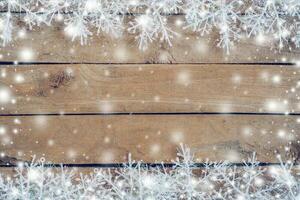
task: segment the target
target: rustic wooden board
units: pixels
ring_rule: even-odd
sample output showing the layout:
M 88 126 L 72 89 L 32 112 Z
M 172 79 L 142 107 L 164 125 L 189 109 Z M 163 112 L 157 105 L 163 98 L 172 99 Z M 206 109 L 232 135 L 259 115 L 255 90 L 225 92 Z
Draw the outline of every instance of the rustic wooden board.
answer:
M 263 116 L 229 115 L 169 116 L 156 115 L 146 116 L 131 116 L 59 116 L 7 117 L 0 117 L 1 131 L 1 144 L 2 160 L 16 162 L 16 160 L 31 160 L 33 155 L 44 157 L 49 161 L 56 163 L 117 163 L 126 161 L 128 153 L 131 152 L 134 159 L 147 162 L 164 161 L 168 162 L 176 157 L 176 149 L 180 143 L 186 144 L 196 153 L 197 159 L 200 162 L 207 158 L 214 160 L 220 160 L 227 159 L 234 162 L 238 162 L 252 155 L 252 151 L 256 151 L 260 161 L 267 162 L 277 162 L 276 152 L 280 151 L 297 160 L 299 148 L 297 144 L 298 136 L 296 131 L 300 128 L 300 123 L 296 123 L 297 117 L 293 116 Z
M 24 39 L 18 39 L 8 46 L 0 48 L 0 52 L 3 61 L 9 61 L 51 62 L 82 62 L 105 63 L 221 63 L 268 62 L 268 63 L 285 61 L 289 62 L 293 61 L 299 57 L 300 49 L 290 50 L 287 49 L 279 51 L 273 48 L 271 51 L 272 42 L 268 41 L 264 43 L 258 44 L 255 39 L 242 39 L 231 51 L 229 55 L 221 49 L 217 47 L 218 31 L 216 30 L 208 35 L 202 36 L 187 29 L 183 30 L 183 25 L 174 25 L 184 21 L 184 16 L 169 16 L 168 19 L 171 29 L 178 33 L 173 40 L 172 48 L 165 44 L 160 44 L 157 41 L 153 42 L 145 52 L 141 51 L 137 48 L 137 43 L 133 37 L 136 35 L 128 34 L 125 27 L 124 37 L 118 38 L 113 38 L 108 35 L 94 35 L 87 45 L 82 46 L 79 41 L 72 42 L 64 32 L 64 26 L 60 24 L 55 24 L 50 27 L 45 26 L 39 27 L 35 27 L 32 31 L 28 29 Z M 31 59 L 24 58 L 24 49 L 27 56 L 32 52 Z M 25 29 L 19 21 L 20 26 L 14 29 Z
M 299 111 L 297 92 L 291 92 L 292 87 L 297 91 L 297 83 L 299 79 L 299 68 L 291 66 L 257 65 L 223 65 L 219 64 L 205 65 L 188 64 L 172 65 L 163 65 L 159 64 L 151 65 L 134 64 L 120 65 L 90 65 L 84 64 L 76 65 L 27 65 L 2 67 L 0 73 L 5 76 L 0 77 L 1 91 L 5 89 L 10 92 L 13 103 L 5 101 L 0 102 L 1 108 L 0 114 L 53 113 L 102 113 L 119 112 L 123 113 L 132 112 L 241 112 L 245 113 L 252 112 L 285 113 L 286 111 L 295 112 Z

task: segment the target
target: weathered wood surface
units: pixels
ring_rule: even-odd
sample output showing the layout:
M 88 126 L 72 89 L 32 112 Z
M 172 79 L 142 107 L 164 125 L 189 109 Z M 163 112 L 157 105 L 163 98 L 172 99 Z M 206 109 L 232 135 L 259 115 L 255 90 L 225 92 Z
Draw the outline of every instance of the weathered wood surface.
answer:
M 15 41 L 7 47 L 1 47 L 0 52 L 3 61 L 9 61 L 48 62 L 69 62 L 115 63 L 225 63 L 241 63 L 248 62 L 252 63 L 256 62 L 267 63 L 287 61 L 288 62 L 293 62 L 299 57 L 300 49 L 290 50 L 287 49 L 279 51 L 273 48 L 271 51 L 272 42 L 268 41 L 257 43 L 255 38 L 247 39 L 242 39 L 231 50 L 229 55 L 217 46 L 219 36 L 217 29 L 210 34 L 202 37 L 199 34 L 187 29 L 183 29 L 184 16 L 169 16 L 168 21 L 172 30 L 174 30 L 177 34 L 173 40 L 172 48 L 165 44 L 161 44 L 157 41 L 153 42 L 145 52 L 139 50 L 133 34 L 129 34 L 126 27 L 122 38 L 113 38 L 108 35 L 101 35 L 97 36 L 95 32 L 92 39 L 89 40 L 88 45 L 81 45 L 78 40 L 72 42 L 70 38 L 64 33 L 64 26 L 61 24 L 55 24 L 51 26 L 34 27 L 33 30 L 27 30 L 24 37 L 23 33 L 21 38 L 17 36 Z M 14 29 L 24 29 L 20 22 L 20 26 Z M 27 56 L 24 56 L 24 49 Z
M 277 162 L 276 153 L 280 152 L 290 158 L 299 160 L 299 144 L 298 140 L 299 116 L 247 115 L 258 113 L 273 113 L 300 112 L 298 89 L 299 85 L 299 67 L 284 65 L 273 65 L 279 62 L 293 62 L 299 60 L 300 50 L 280 50 L 272 49 L 270 40 L 259 44 L 256 39 L 243 39 L 234 46 L 229 55 L 217 46 L 218 34 L 216 29 L 212 34 L 202 37 L 190 30 L 183 30 L 184 16 L 168 16 L 169 26 L 179 34 L 174 38 L 172 47 L 154 41 L 145 52 L 139 50 L 133 35 L 125 32 L 122 38 L 112 38 L 107 35 L 92 36 L 87 45 L 82 46 L 78 40 L 73 42 L 64 32 L 64 25 L 55 23 L 52 27 L 42 26 L 26 31 L 25 38 L 17 38 L 10 46 L 0 47 L 1 61 L 50 62 L 66 64 L 15 65 L 1 66 L 0 73 L 0 98 L 0 114 L 4 115 L 17 114 L 29 114 L 29 116 L 0 116 L 0 164 L 15 163 L 19 160 L 30 161 L 34 155 L 56 163 L 116 163 L 125 162 L 130 151 L 134 159 L 149 162 L 169 161 L 176 157 L 176 149 L 181 142 L 188 145 L 196 155 L 198 163 L 208 158 L 212 160 L 228 160 L 234 162 L 239 162 L 257 152 L 258 158 L 261 162 Z M 121 116 L 105 116 L 79 115 L 85 113 L 112 113 L 115 112 L 125 114 Z M 204 111 L 221 113 L 238 112 L 245 115 L 201 115 Z M 199 112 L 199 115 L 161 115 L 157 113 L 178 113 Z M 32 116 L 31 114 L 75 114 L 78 116 Z M 125 115 L 127 113 L 152 113 L 152 115 Z M 23 29 L 22 23 L 18 22 L 16 29 Z M 10 169 L 0 169 L 10 175 Z M 171 64 L 151 64 L 153 63 L 173 63 Z M 240 63 L 257 63 L 248 65 Z
M 297 92 L 291 90 L 297 90 L 297 83 L 299 79 L 299 68 L 291 66 L 256 65 L 223 65 L 219 64 L 205 65 L 188 64 L 172 65 L 163 65 L 159 64 L 151 65 L 134 64 L 120 65 L 102 65 L 73 64 L 69 65 L 27 65 L 2 67 L 0 80 L 1 90 L 8 90 L 12 101 L 1 101 L 1 114 L 52 113 L 104 113 L 119 112 L 123 113 L 142 112 L 236 112 L 248 113 L 265 112 L 272 113 L 299 112 Z
M 207 158 L 211 160 L 227 160 L 238 162 L 252 155 L 253 151 L 257 152 L 258 159 L 263 162 L 277 162 L 276 152 L 286 153 L 297 160 L 299 148 L 297 144 L 298 136 L 297 131 L 300 127 L 299 123 L 296 123 L 297 118 L 293 116 L 243 116 L 230 115 L 222 116 L 218 115 L 180 116 L 171 116 L 154 115 L 150 116 L 59 116 L 9 117 L 0 117 L 1 133 L 1 145 L 2 159 L 6 159 L 6 162 L 20 160 L 27 161 L 31 160 L 33 155 L 40 157 L 45 157 L 47 161 L 51 161 L 55 163 L 117 163 L 126 161 L 130 151 L 133 158 L 147 162 L 164 161 L 168 162 L 176 157 L 176 150 L 180 143 L 188 145 L 196 155 L 197 161 L 201 162 Z

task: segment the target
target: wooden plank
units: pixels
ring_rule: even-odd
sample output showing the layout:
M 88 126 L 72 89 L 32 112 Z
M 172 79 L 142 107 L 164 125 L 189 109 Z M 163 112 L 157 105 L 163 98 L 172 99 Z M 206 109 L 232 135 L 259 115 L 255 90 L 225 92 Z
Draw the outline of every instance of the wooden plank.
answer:
M 168 20 L 171 29 L 178 33 L 173 40 L 172 48 L 165 44 L 161 44 L 156 41 L 152 43 L 146 51 L 140 51 L 133 35 L 128 33 L 125 27 L 124 36 L 116 39 L 108 35 L 95 35 L 89 40 L 89 44 L 82 46 L 79 41 L 72 42 L 70 38 L 64 33 L 64 25 L 60 24 L 55 24 L 50 27 L 45 26 L 39 27 L 35 27 L 34 30 L 27 30 L 25 35 L 18 39 L 8 46 L 0 48 L 0 53 L 3 61 L 19 61 L 42 62 L 73 62 L 114 63 L 225 63 L 235 63 L 248 62 L 252 63 L 259 62 L 279 62 L 286 61 L 290 62 L 298 59 L 300 50 L 283 50 L 279 51 L 275 49 L 271 50 L 271 42 L 268 41 L 258 44 L 255 39 L 242 39 L 231 51 L 229 55 L 217 46 L 219 36 L 216 30 L 208 35 L 202 37 L 200 34 L 192 32 L 191 30 L 183 29 L 184 16 L 169 16 Z M 18 22 L 19 26 L 14 29 L 24 29 L 22 22 Z M 125 21 L 130 20 L 130 16 L 128 16 Z
M 55 163 L 117 163 L 126 161 L 130 152 L 133 158 L 147 162 L 164 161 L 168 162 L 176 157 L 176 149 L 180 143 L 188 145 L 196 155 L 197 161 L 201 162 L 207 158 L 211 160 L 222 160 L 227 159 L 234 162 L 238 162 L 252 155 L 253 150 L 257 152 L 258 159 L 263 162 L 277 162 L 276 151 L 299 160 L 298 136 L 299 124 L 296 116 L 246 116 L 226 115 L 172 116 L 152 115 L 150 116 L 56 116 L 14 117 L 0 117 L 1 131 L 1 152 L 2 158 L 15 163 L 18 160 L 31 160 L 33 155 L 44 158 Z
M 177 65 L 135 65 L 131 64 L 125 65 L 92 65 L 82 64 L 80 65 L 41 65 L 9 66 L 1 68 L 0 87 L 0 93 L 5 98 L 0 102 L 1 108 L 0 114 L 37 113 L 80 113 L 137 112 L 241 112 L 245 113 L 252 112 L 285 113 L 286 111 L 293 112 L 299 112 L 299 104 L 297 92 L 299 77 L 299 68 L 291 66 L 256 65 L 222 65 L 218 64 L 210 65 L 181 64 Z M 10 97 L 5 99 L 6 95 Z

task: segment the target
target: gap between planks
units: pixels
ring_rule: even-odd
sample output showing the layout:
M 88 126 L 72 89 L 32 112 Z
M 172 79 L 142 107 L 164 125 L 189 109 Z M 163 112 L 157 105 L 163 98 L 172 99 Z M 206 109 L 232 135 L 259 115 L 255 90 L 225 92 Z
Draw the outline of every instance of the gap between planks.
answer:
M 47 164 L 38 164 L 34 167 L 38 167 L 42 166 L 46 168 L 59 168 L 63 167 L 70 168 L 125 168 L 129 166 L 129 163 L 82 163 L 84 164 L 77 163 L 73 163 L 49 164 L 45 163 Z M 143 168 L 175 168 L 178 166 L 174 163 L 145 163 L 143 162 L 139 165 Z M 256 164 L 257 167 L 278 166 L 288 164 L 284 162 L 280 163 L 264 162 L 260 162 Z M 219 164 L 211 163 L 194 163 L 189 166 L 192 168 L 205 168 L 209 165 L 208 164 L 212 167 L 213 167 Z M 251 163 L 247 162 L 240 162 L 238 163 L 230 162 L 225 166 L 234 167 L 243 167 L 251 165 Z M 0 168 L 14 168 L 18 167 L 18 165 L 10 164 L 6 165 L 0 165 Z M 135 167 L 139 164 L 136 163 L 130 163 L 130 166 Z M 300 166 L 300 164 L 295 163 L 293 166 L 295 167 Z
M 146 65 L 150 67 L 154 65 L 158 65 L 158 63 L 114 63 L 94 62 L 28 62 L 8 61 L 0 61 L 0 66 L 4 65 L 5 66 L 9 66 L 11 65 L 17 67 L 29 65 L 35 66 L 34 65 L 86 65 L 106 65 L 110 66 L 117 65 L 135 65 L 137 66 L 141 64 Z M 214 62 L 207 63 L 205 62 L 191 63 L 185 62 L 187 63 L 159 63 L 159 65 L 171 65 L 169 64 L 176 65 L 247 65 L 254 65 L 252 66 L 259 65 L 280 66 L 297 66 L 297 62 L 276 62 L 272 63 L 262 62 L 253 62 L 255 63 L 247 62 L 237 62 L 233 63 L 227 62 L 220 62 L 212 63 Z
M 160 112 L 162 113 L 156 112 L 147 112 L 143 113 L 137 112 L 122 112 L 104 113 L 100 113 L 95 112 L 91 113 L 28 113 L 8 114 L 0 114 L 0 116 L 5 117 L 5 116 L 10 117 L 16 117 L 21 116 L 19 117 L 34 116 L 123 116 L 146 115 L 163 115 L 161 116 L 168 115 L 245 115 L 264 116 L 300 116 L 300 113 L 283 113 L 285 112 L 279 113 L 281 112 L 275 113 L 264 113 L 238 112 Z

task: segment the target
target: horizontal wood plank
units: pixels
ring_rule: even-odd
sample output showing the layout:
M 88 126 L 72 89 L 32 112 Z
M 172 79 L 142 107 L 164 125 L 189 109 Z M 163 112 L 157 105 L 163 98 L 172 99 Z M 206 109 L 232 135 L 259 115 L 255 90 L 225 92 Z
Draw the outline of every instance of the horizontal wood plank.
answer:
M 222 116 L 218 115 L 184 116 L 169 116 L 154 115 L 150 116 L 46 116 L 24 117 L 0 117 L 1 133 L 0 137 L 2 162 L 14 162 L 18 160 L 29 161 L 35 154 L 37 158 L 45 157 L 47 161 L 51 161 L 55 163 L 116 163 L 125 162 L 130 152 L 134 159 L 146 162 L 164 161 L 168 162 L 176 157 L 176 150 L 180 143 L 188 145 L 196 155 L 197 161 L 201 162 L 208 158 L 212 160 L 229 160 L 233 162 L 239 162 L 252 155 L 253 151 L 257 152 L 258 159 L 263 162 L 277 162 L 276 153 L 281 152 L 292 158 L 299 159 L 298 132 L 300 126 L 295 116 L 249 116 L 243 115 L 239 116 L 231 115 Z
M 107 113 L 116 112 L 125 113 L 140 112 L 144 113 L 149 112 L 214 112 L 271 113 L 299 112 L 299 102 L 297 93 L 299 86 L 299 68 L 291 66 L 259 65 L 223 65 L 219 64 L 205 65 L 188 64 L 172 65 L 163 65 L 159 64 L 151 65 L 134 64 L 122 65 L 93 65 L 81 64 L 79 65 L 35 65 L 9 66 L 1 68 L 0 86 L 1 102 L 0 114 L 11 114 L 66 113 Z
M 188 29 L 183 29 L 184 16 L 169 16 L 168 20 L 171 29 L 177 33 L 174 39 L 171 47 L 166 44 L 161 44 L 157 41 L 153 42 L 146 51 L 140 51 L 134 35 L 128 33 L 126 27 L 122 38 L 113 38 L 109 35 L 97 35 L 95 30 L 94 35 L 89 41 L 87 45 L 81 45 L 78 40 L 72 42 L 70 38 L 64 33 L 64 25 L 60 24 L 55 24 L 50 27 L 47 26 L 35 27 L 31 30 L 27 30 L 25 36 L 23 33 L 21 38 L 17 36 L 15 41 L 7 46 L 0 48 L 0 53 L 3 61 L 18 61 L 41 62 L 69 62 L 115 63 L 223 63 L 266 62 L 270 63 L 275 62 L 292 62 L 298 59 L 300 52 L 298 49 L 292 50 L 284 49 L 280 51 L 270 47 L 274 45 L 269 40 L 262 43 L 257 43 L 255 39 L 241 39 L 231 50 L 229 55 L 222 49 L 217 46 L 219 36 L 217 29 L 208 35 L 203 36 Z M 15 27 L 16 30 L 20 29 L 23 30 L 22 22 L 18 22 L 19 26 Z M 130 16 L 128 16 L 125 23 L 130 20 Z

